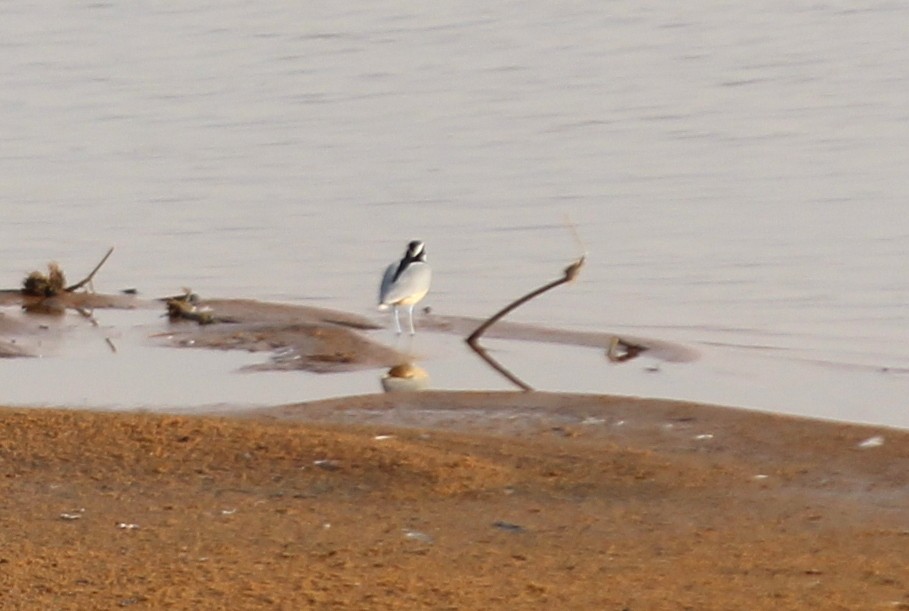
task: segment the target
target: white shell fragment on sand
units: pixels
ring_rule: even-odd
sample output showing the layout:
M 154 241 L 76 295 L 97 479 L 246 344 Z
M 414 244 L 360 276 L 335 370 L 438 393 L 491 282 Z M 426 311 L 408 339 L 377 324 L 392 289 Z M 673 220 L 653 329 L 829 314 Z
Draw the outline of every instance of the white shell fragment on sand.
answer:
M 405 538 L 412 540 L 418 541 L 424 543 L 433 543 L 433 538 L 429 535 L 420 531 L 409 529 L 402 529 L 404 533 Z
M 866 449 L 879 447 L 884 444 L 884 440 L 883 436 L 873 436 L 859 443 L 857 447 L 861 449 Z
M 338 470 L 341 466 L 339 462 L 331 459 L 321 459 L 313 461 L 313 465 L 327 471 L 334 471 Z

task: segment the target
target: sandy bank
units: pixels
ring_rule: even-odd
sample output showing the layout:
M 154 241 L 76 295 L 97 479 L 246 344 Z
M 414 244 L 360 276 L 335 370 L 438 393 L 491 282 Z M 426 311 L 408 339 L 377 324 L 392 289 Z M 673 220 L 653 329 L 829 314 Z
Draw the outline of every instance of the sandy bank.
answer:
M 909 521 L 909 432 L 778 417 L 692 404 L 618 398 L 530 393 L 427 393 L 397 398 L 377 395 L 269 409 L 235 418 L 115 414 L 49 410 L 0 410 L 0 444 L 3 552 L 0 556 L 0 604 L 4 609 L 223 608 L 479 609 L 484 608 L 720 609 L 909 608 L 907 525 Z M 391 411 L 405 428 L 389 425 Z

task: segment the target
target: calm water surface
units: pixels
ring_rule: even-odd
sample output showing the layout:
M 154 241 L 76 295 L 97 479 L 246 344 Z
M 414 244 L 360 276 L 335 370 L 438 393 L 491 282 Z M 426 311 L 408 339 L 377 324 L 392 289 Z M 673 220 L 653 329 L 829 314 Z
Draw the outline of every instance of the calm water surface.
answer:
M 100 291 L 135 287 L 149 297 L 173 293 L 185 285 L 204 295 L 283 300 L 371 312 L 380 271 L 414 236 L 426 240 L 436 279 L 428 303 L 442 313 L 483 315 L 557 274 L 579 251 L 564 223 L 570 213 L 586 244 L 589 261 L 578 283 L 527 306 L 516 318 L 573 328 L 635 332 L 689 343 L 706 351 L 700 369 L 600 389 L 773 408 L 787 396 L 801 413 L 909 424 L 909 76 L 908 5 L 901 2 L 819 2 L 804 6 L 778 1 L 742 6 L 703 1 L 647 7 L 631 1 L 460 3 L 456 8 L 409 2 L 300 6 L 294 3 L 189 0 L 181 3 L 3 3 L 0 12 L 0 285 L 14 287 L 25 273 L 54 258 L 77 279 L 113 244 L 117 250 L 95 282 Z

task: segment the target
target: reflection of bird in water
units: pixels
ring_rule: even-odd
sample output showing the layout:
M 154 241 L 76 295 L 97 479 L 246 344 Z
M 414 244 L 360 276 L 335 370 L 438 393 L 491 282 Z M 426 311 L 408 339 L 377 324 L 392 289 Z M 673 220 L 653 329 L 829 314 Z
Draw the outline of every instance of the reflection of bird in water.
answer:
M 418 240 L 409 242 L 406 253 L 400 261 L 393 263 L 386 269 L 381 284 L 379 294 L 379 309 L 385 309 L 390 306 L 394 308 L 395 325 L 397 333 L 401 333 L 398 311 L 399 306 L 408 306 L 410 335 L 415 333 L 413 322 L 413 308 L 427 293 L 430 287 L 431 277 L 431 269 L 427 262 L 424 243 Z
M 402 363 L 391 368 L 382 376 L 381 381 L 382 386 L 385 392 L 402 392 L 426 390 L 429 386 L 429 375 L 425 370 L 413 363 Z

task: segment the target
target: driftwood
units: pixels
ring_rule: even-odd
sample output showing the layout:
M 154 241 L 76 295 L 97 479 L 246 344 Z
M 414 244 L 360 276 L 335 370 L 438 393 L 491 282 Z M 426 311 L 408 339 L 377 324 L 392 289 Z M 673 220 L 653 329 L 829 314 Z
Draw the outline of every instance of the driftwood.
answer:
M 567 224 L 583 254 L 573 263 L 566 267 L 561 278 L 548 283 L 512 302 L 489 318 L 473 331 L 465 340 L 473 351 L 494 369 L 518 387 L 525 391 L 535 390 L 493 358 L 479 343 L 479 339 L 489 328 L 506 315 L 518 307 L 546 292 L 563 284 L 573 281 L 578 275 L 586 259 L 586 249 L 576 228 L 569 218 Z M 609 361 L 616 363 L 624 362 L 635 358 L 648 349 L 647 347 L 613 336 L 606 350 L 606 355 Z
M 82 280 L 73 285 L 66 287 L 65 292 L 73 292 L 81 288 L 85 285 L 91 283 L 95 275 L 105 263 L 112 253 L 115 248 L 111 247 L 101 260 L 89 274 Z
M 479 343 L 479 339 L 487 329 L 513 310 L 534 298 L 556 287 L 575 280 L 587 257 L 583 255 L 576 261 L 565 268 L 563 277 L 548 283 L 512 302 L 489 318 L 466 338 L 467 343 L 473 351 L 498 372 L 524 391 L 530 391 L 535 390 L 516 376 L 492 357 L 488 353 Z

